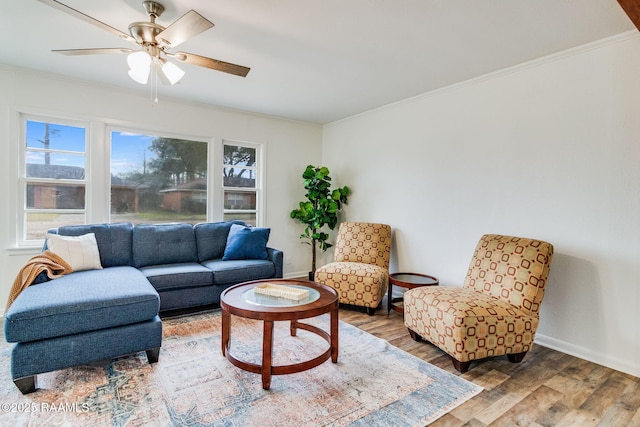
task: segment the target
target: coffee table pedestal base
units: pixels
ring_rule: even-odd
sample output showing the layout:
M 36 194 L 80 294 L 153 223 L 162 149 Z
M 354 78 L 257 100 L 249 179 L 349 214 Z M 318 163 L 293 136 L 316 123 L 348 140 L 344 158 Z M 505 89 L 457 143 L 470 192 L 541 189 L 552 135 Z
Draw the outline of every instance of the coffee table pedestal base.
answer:
M 272 375 L 281 375 L 301 372 L 318 366 L 330 358 L 333 363 L 337 363 L 338 355 L 338 317 L 337 310 L 330 312 L 330 334 L 320 328 L 294 320 L 290 320 L 290 330 L 291 336 L 296 336 L 298 329 L 306 330 L 323 338 L 329 345 L 328 349 L 318 356 L 303 362 L 287 365 L 272 365 L 274 321 L 267 320 L 263 321 L 263 340 L 262 363 L 258 364 L 243 361 L 234 356 L 230 351 L 230 313 L 222 311 L 222 354 L 235 366 L 249 372 L 262 375 L 262 389 L 269 390 Z

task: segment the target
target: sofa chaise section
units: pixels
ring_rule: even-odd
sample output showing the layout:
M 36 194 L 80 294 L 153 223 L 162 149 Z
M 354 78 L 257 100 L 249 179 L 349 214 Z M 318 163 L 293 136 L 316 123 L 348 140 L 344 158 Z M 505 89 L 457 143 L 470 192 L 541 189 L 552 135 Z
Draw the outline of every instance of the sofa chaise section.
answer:
M 35 391 L 37 374 L 95 362 L 145 350 L 150 363 L 157 362 L 162 336 L 162 325 L 158 315 L 159 305 L 159 295 L 140 271 L 127 265 L 105 269 L 81 271 L 53 280 L 27 287 L 10 307 L 5 316 L 4 326 L 6 342 L 16 343 L 12 350 L 11 372 L 14 382 L 23 393 Z

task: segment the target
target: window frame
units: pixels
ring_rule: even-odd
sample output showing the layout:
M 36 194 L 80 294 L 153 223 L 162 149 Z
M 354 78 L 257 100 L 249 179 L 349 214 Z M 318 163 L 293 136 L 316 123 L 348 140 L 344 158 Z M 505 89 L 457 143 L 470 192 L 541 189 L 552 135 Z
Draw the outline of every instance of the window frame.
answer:
M 227 214 L 238 213 L 255 213 L 255 220 L 257 228 L 265 224 L 264 193 L 263 187 L 265 166 L 264 155 L 265 151 L 265 144 L 231 139 L 223 139 L 221 145 L 221 157 L 219 173 L 221 193 L 222 217 Z M 224 185 L 224 171 L 225 167 L 234 165 L 228 165 L 224 163 L 224 149 L 225 145 L 234 146 L 238 146 L 255 149 L 256 150 L 255 161 L 255 166 L 248 167 L 255 171 L 255 178 L 256 182 L 255 187 L 228 187 Z M 255 193 L 256 197 L 256 206 L 255 210 L 251 209 L 242 210 L 234 209 L 226 209 L 224 205 L 225 197 L 224 198 L 225 191 Z
M 215 143 L 213 138 L 154 130 L 150 130 L 146 128 L 129 125 L 128 126 L 109 123 L 105 127 L 105 140 L 106 152 L 108 160 L 105 164 L 106 170 L 105 170 L 107 185 L 105 196 L 106 212 L 107 222 L 111 223 L 111 197 L 112 185 L 111 178 L 112 146 L 112 132 L 127 132 L 156 138 L 168 138 L 196 142 L 207 143 L 207 171 L 206 175 L 207 188 L 206 195 L 207 199 L 205 216 L 207 221 L 211 221 L 212 211 L 215 206 L 215 197 L 210 190 L 212 186 L 211 175 L 213 175 L 214 165 L 213 159 L 214 159 L 212 147 Z
M 44 239 L 27 239 L 27 218 L 29 213 L 69 213 L 82 215 L 86 224 L 89 210 L 90 190 L 89 178 L 91 171 L 91 146 L 90 142 L 91 122 L 86 120 L 71 119 L 49 115 L 20 112 L 18 116 L 19 125 L 17 175 L 17 193 L 15 198 L 17 206 L 16 240 L 17 246 L 29 247 L 38 245 L 42 245 Z M 84 154 L 84 179 L 64 179 L 27 177 L 27 152 L 35 152 L 63 153 L 77 155 Z M 51 150 L 27 148 L 27 125 L 30 121 L 35 122 L 77 127 L 84 129 L 84 152 L 52 149 Z M 48 209 L 28 208 L 27 203 L 27 186 L 31 184 L 56 184 L 84 186 L 84 209 L 68 209 L 54 208 Z
M 267 142 L 263 141 L 254 142 L 235 138 L 225 138 L 212 132 L 209 136 L 181 133 L 168 131 L 161 126 L 138 125 L 134 123 L 77 114 L 66 116 L 55 111 L 24 107 L 11 108 L 11 125 L 9 129 L 10 144 L 9 155 L 16 160 L 10 164 L 10 174 L 14 177 L 9 186 L 9 208 L 12 213 L 11 223 L 15 231 L 10 238 L 11 251 L 30 253 L 34 250 L 42 248 L 44 238 L 26 240 L 26 156 L 27 146 L 26 141 L 27 121 L 35 121 L 80 127 L 85 128 L 85 174 L 82 182 L 85 192 L 85 203 L 82 212 L 84 224 L 111 222 L 110 204 L 111 192 L 111 131 L 130 131 L 152 136 L 157 136 L 203 142 L 207 143 L 207 207 L 206 222 L 224 221 L 224 182 L 223 177 L 224 145 L 238 145 L 256 149 L 256 189 L 238 188 L 239 191 L 256 191 L 256 226 L 264 226 L 266 214 L 265 187 Z M 80 211 L 73 209 L 76 214 Z

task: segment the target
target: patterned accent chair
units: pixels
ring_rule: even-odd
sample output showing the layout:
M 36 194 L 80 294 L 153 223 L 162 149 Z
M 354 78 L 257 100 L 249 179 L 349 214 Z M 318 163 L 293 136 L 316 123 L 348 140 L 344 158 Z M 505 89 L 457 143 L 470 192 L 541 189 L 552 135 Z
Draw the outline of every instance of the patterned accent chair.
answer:
M 334 261 L 317 269 L 314 278 L 316 282 L 330 286 L 336 290 L 341 304 L 365 307 L 368 314 L 372 316 L 380 305 L 387 290 L 389 273 L 389 265 L 391 242 L 391 226 L 383 224 L 356 222 L 344 222 L 340 225 L 335 246 Z
M 412 338 L 417 341 L 427 340 L 440 348 L 451 356 L 454 367 L 461 373 L 468 371 L 471 361 L 494 356 L 507 355 L 510 362 L 519 363 L 532 345 L 539 320 L 539 314 L 553 253 L 553 246 L 547 242 L 531 239 L 489 234 L 481 238 L 476 248 L 462 288 L 446 287 L 424 287 L 408 290 L 404 295 L 404 321 Z

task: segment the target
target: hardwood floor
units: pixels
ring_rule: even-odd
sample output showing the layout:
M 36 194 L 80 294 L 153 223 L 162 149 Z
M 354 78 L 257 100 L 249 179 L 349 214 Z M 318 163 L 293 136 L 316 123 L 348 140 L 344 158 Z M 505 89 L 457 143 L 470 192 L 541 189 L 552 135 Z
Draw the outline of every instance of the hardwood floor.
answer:
M 520 364 L 512 364 L 504 356 L 473 363 L 468 373 L 461 375 L 454 369 L 448 356 L 436 347 L 428 343 L 417 343 L 410 338 L 401 315 L 392 311 L 388 316 L 385 304 L 373 317 L 363 312 L 340 308 L 340 319 L 376 336 L 434 365 L 484 387 L 484 391 L 475 397 L 436 421 L 432 426 L 614 426 L 640 426 L 640 379 L 536 344 Z

